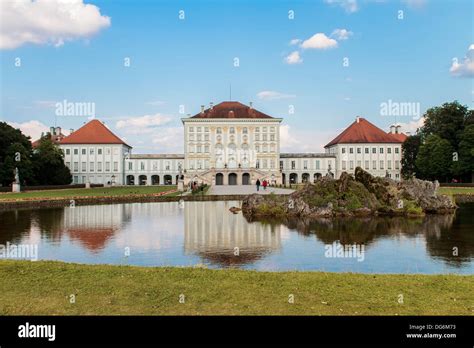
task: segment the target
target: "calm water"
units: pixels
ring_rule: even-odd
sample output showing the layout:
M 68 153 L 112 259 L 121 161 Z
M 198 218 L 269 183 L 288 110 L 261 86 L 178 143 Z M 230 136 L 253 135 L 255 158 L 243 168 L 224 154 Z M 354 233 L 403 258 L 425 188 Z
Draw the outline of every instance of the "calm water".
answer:
M 302 221 L 275 223 L 248 222 L 240 213 L 235 215 L 228 211 L 229 207 L 236 205 L 240 202 L 187 202 L 183 204 L 173 203 L 139 203 L 24 210 L 0 212 L 0 245 L 38 244 L 38 259 L 85 263 L 127 264 L 151 266 L 186 266 L 204 264 L 211 268 L 236 267 L 263 270 L 320 270 L 336 272 L 347 271 L 372 273 L 455 273 L 474 274 L 474 204 L 463 205 L 455 215 L 441 216 L 430 216 L 420 219 L 384 218 L 323 221 L 307 224 Z M 327 257 L 326 245 L 364 245 L 364 253 L 350 257 Z M 453 255 L 453 248 L 457 248 L 458 256 Z M 239 255 L 234 255 L 237 246 Z M 127 250 L 131 256 L 124 256 Z

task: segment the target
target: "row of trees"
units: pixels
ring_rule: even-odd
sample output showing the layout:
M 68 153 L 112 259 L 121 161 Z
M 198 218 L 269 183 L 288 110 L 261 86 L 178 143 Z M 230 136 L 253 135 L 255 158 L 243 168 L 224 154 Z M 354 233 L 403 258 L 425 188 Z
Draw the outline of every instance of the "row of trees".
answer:
M 51 141 L 48 135 L 43 136 L 40 140 L 39 145 L 34 149 L 32 148 L 31 139 L 23 134 L 20 130 L 14 128 L 4 122 L 0 122 L 0 184 L 3 186 L 9 186 L 14 180 L 14 174 L 15 168 L 18 168 L 20 181 L 22 185 L 59 185 L 71 183 L 71 174 L 68 168 L 64 165 L 63 153 L 59 147 Z
M 424 115 L 424 125 L 413 135 L 408 137 L 402 146 L 402 175 L 406 178 L 414 175 L 419 178 L 431 180 L 448 181 L 455 179 L 462 182 L 471 181 L 474 170 L 474 110 L 470 110 L 466 107 L 456 101 L 428 109 Z

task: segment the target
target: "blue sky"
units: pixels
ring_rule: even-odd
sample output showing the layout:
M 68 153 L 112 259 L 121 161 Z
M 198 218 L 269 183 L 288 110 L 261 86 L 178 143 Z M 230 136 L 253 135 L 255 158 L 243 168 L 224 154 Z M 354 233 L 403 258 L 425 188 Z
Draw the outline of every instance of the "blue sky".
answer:
M 35 6 L 25 0 L 32 17 L 11 9 L 12 1 L 2 2 L 1 49 L 1 98 L 0 119 L 11 123 L 33 136 L 52 125 L 76 129 L 89 120 L 84 115 L 57 116 L 55 102 L 95 102 L 95 115 L 133 146 L 137 153 L 180 152 L 183 146 L 180 107 L 184 104 L 185 114 L 199 112 L 201 105 L 229 100 L 229 86 L 232 85 L 232 99 L 247 103 L 253 101 L 255 108 L 276 117 L 283 117 L 282 151 L 321 151 L 323 145 L 360 115 L 385 129 L 395 121 L 401 122 L 407 131 L 422 123 L 411 115 L 381 115 L 381 103 L 389 101 L 419 103 L 421 114 L 429 107 L 455 100 L 473 107 L 473 2 L 468 0 L 409 0 L 401 1 L 349 0 L 293 1 L 124 1 L 84 1 L 96 8 L 77 3 L 70 13 L 80 13 L 80 21 L 62 17 L 60 6 Z M 52 18 L 50 28 L 32 18 Z M 123 66 L 125 58 L 130 58 L 130 67 Z M 14 66 L 17 58 L 21 58 L 21 66 Z M 239 60 L 239 67 L 234 66 L 235 58 Z M 178 17 L 184 10 L 184 20 Z M 291 105 L 295 112 L 289 115 Z

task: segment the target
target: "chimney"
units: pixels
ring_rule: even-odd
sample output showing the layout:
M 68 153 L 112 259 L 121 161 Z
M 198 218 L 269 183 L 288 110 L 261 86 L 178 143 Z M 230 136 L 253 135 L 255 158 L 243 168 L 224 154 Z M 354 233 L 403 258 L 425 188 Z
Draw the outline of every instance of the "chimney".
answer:
M 249 106 L 251 110 L 253 107 L 253 102 L 249 102 Z
M 400 125 L 396 125 L 395 129 L 395 133 L 398 134 L 400 133 L 401 127 Z
M 75 130 L 71 128 L 70 130 L 70 134 L 72 134 L 74 131 Z
M 213 102 L 210 102 L 210 109 L 212 110 L 214 105 Z
M 55 132 L 56 131 L 55 135 L 60 135 L 61 133 L 61 127 L 56 127 L 56 128 Z
M 360 118 L 358 115 L 356 118 L 356 122 L 359 123 L 360 122 Z
M 393 134 L 395 133 L 395 125 L 393 124 L 391 125 L 390 126 L 390 133 Z
M 205 106 L 203 105 L 201 105 L 201 114 L 205 114 L 204 113 Z

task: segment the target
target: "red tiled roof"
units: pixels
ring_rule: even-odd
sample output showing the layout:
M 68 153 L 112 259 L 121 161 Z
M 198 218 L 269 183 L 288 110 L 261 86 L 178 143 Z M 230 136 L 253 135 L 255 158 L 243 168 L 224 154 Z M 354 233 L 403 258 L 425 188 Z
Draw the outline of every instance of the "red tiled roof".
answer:
M 107 128 L 103 123 L 98 120 L 92 120 L 71 134 L 60 141 L 60 144 L 119 144 L 128 145 Z
M 234 118 L 239 119 L 243 119 L 247 118 L 254 119 L 271 119 L 274 118 L 239 102 L 233 101 L 224 101 L 193 116 L 190 118 L 200 118 L 223 119 Z
M 335 138 L 324 147 L 332 146 L 341 143 L 399 143 L 404 142 L 397 137 L 392 134 L 388 134 L 379 128 L 363 118 L 360 117 L 355 121 L 347 128 Z
M 403 133 L 388 133 L 389 135 L 393 137 L 398 141 L 403 143 L 407 138 L 407 135 Z

